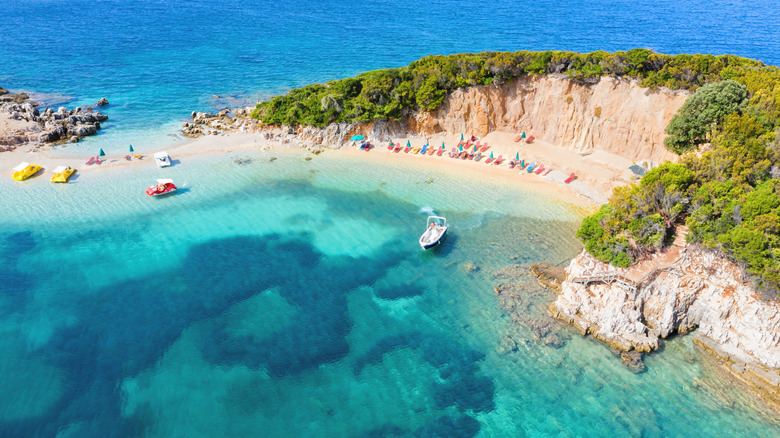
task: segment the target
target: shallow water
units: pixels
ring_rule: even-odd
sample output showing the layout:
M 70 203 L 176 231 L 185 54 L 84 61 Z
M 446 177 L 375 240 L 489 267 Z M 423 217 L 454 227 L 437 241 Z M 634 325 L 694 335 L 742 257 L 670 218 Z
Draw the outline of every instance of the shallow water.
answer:
M 304 162 L 303 155 L 267 150 L 197 156 L 163 171 L 148 166 L 82 174 L 77 184 L 49 188 L 46 180 L 24 182 L 36 209 L 14 218 L 16 207 L 4 202 L 0 276 L 5 287 L 0 302 L 3 359 L 0 363 L 0 435 L 9 436 L 252 436 L 262 430 L 265 436 L 609 436 L 773 436 L 777 430 L 750 398 L 716 398 L 697 381 L 715 378 L 702 371 L 701 358 L 686 337 L 669 342 L 664 352 L 647 359 L 648 371 L 639 375 L 627 371 L 607 348 L 558 323 L 551 328 L 563 343 L 558 349 L 545 345 L 531 327 L 549 321 L 544 308 L 553 298 L 524 269 L 534 262 L 560 263 L 580 250 L 574 235 L 582 211 L 525 191 L 523 187 L 465 180 L 448 174 L 367 162 L 356 168 L 332 152 Z M 430 211 L 446 216 L 452 227 L 442 247 L 422 253 L 416 242 Z M 492 289 L 497 284 L 514 284 L 524 291 L 519 313 L 524 323 L 512 323 Z M 184 183 L 184 191 L 167 198 L 147 199 L 142 182 L 162 173 Z M 516 275 L 501 275 L 499 269 L 518 264 Z M 5 198 L 16 184 L 0 183 Z
M 0 436 L 110 437 L 115 436 L 721 436 L 772 437 L 780 434 L 776 420 L 736 386 L 712 373 L 688 336 L 670 340 L 662 353 L 647 357 L 645 374 L 631 374 L 605 346 L 548 319 L 545 308 L 555 297 L 533 281 L 526 268 L 534 262 L 562 263 L 581 249 L 574 235 L 584 211 L 516 185 L 470 180 L 424 168 L 369 162 L 347 163 L 328 153 L 305 162 L 301 154 L 246 151 L 189 157 L 163 171 L 150 164 L 79 173 L 69 185 L 52 185 L 44 175 L 24 182 L 0 182 Z M 504 2 L 438 1 L 423 3 L 328 1 L 320 2 L 88 1 L 0 0 L 0 86 L 40 92 L 35 98 L 51 105 L 91 104 L 106 96 L 112 104 L 100 110 L 111 116 L 99 135 L 54 151 L 54 155 L 85 158 L 103 147 L 110 157 L 125 155 L 128 144 L 146 154 L 183 141 L 176 131 L 192 110 L 214 110 L 248 104 L 297 86 L 409 63 L 423 55 L 489 50 L 623 50 L 645 46 L 664 53 L 732 53 L 780 64 L 780 27 L 771 2 L 716 1 Z M 442 247 L 421 253 L 416 242 L 431 211 L 448 217 L 451 230 Z M 161 176 L 173 177 L 182 189 L 174 196 L 148 200 L 142 190 Z M 522 292 L 513 321 L 492 289 L 500 283 Z M 552 334 L 560 341 L 557 349 L 546 344 Z

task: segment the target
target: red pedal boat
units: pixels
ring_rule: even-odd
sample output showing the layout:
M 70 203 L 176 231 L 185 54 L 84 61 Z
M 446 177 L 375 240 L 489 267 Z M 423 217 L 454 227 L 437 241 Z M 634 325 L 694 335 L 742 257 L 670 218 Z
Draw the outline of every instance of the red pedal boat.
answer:
M 149 196 L 159 196 L 169 194 L 177 191 L 177 188 L 171 179 L 158 179 L 157 184 L 147 188 L 145 193 Z

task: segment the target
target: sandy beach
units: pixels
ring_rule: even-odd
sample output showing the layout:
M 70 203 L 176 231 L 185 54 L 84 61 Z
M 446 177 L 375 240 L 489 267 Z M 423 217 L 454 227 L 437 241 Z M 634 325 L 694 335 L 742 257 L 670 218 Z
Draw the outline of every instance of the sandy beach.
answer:
M 323 148 L 321 154 L 337 154 L 358 163 L 364 160 L 378 160 L 397 166 L 417 167 L 439 172 L 454 173 L 467 180 L 488 180 L 500 184 L 514 184 L 587 209 L 592 209 L 605 202 L 614 187 L 630 183 L 634 175 L 630 169 L 631 161 L 601 150 L 584 156 L 566 148 L 537 139 L 531 143 L 515 142 L 516 133 L 495 131 L 478 140 L 490 146 L 484 156 L 504 156 L 501 165 L 486 164 L 484 158 L 478 162 L 449 158 L 448 153 L 460 140 L 460 134 L 425 138 L 416 136 L 392 139 L 404 145 L 409 142 L 415 147 L 420 147 L 428 140 L 432 146 L 439 146 L 444 142 L 446 149 L 442 156 L 399 152 L 395 153 L 387 149 L 387 143 L 374 144 L 369 152 L 348 146 L 335 149 Z M 72 166 L 82 173 L 97 174 L 116 167 L 155 166 L 153 154 L 159 151 L 139 152 L 144 157 L 128 160 L 123 156 L 106 155 L 100 165 L 86 165 L 87 157 L 78 160 L 59 152 L 68 146 L 36 148 L 30 145 L 0 154 L 0 171 L 8 176 L 8 183 L 16 183 L 9 178 L 13 168 L 23 161 L 43 166 L 43 172 L 27 182 L 47 182 L 52 170 L 58 165 Z M 204 136 L 167 149 L 175 164 L 186 164 L 187 157 L 255 149 L 273 149 L 281 153 L 304 154 L 317 160 L 317 155 L 310 152 L 292 135 L 278 139 L 267 139 L 257 133 L 228 133 L 216 136 Z M 508 163 L 516 154 L 527 163 L 540 163 L 553 170 L 544 176 L 516 168 L 510 169 Z M 563 182 L 573 172 L 578 177 L 568 185 Z

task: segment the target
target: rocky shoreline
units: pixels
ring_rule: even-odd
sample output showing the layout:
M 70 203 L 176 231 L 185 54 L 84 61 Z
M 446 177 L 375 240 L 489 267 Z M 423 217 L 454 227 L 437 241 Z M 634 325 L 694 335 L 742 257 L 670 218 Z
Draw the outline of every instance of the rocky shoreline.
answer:
M 550 307 L 552 315 L 572 325 L 584 335 L 590 334 L 618 350 L 634 355 L 659 350 L 665 337 L 696 331 L 695 340 L 704 350 L 715 353 L 726 369 L 739 379 L 750 384 L 763 399 L 780 408 L 780 302 L 766 300 L 753 290 L 740 268 L 714 251 L 687 245 L 678 251 L 673 259 L 646 264 L 640 273 L 636 268 L 616 269 L 598 260 L 583 250 L 566 269 L 567 276 L 555 301 Z M 574 281 L 596 273 L 618 273 L 629 279 L 643 277 L 635 291 L 628 285 L 617 282 L 592 281 L 586 284 Z
M 19 147 L 31 144 L 37 146 L 62 142 L 76 142 L 87 136 L 94 135 L 101 129 L 101 123 L 108 119 L 108 116 L 93 110 L 91 106 L 80 107 L 70 110 L 64 107 L 60 107 L 55 111 L 51 108 L 46 108 L 40 111 L 36 102 L 31 101 L 26 93 L 12 94 L 0 87 L 0 118 L 2 122 L 0 133 L 0 152 L 13 150 Z M 100 106 L 107 105 L 109 100 L 102 98 L 94 106 Z

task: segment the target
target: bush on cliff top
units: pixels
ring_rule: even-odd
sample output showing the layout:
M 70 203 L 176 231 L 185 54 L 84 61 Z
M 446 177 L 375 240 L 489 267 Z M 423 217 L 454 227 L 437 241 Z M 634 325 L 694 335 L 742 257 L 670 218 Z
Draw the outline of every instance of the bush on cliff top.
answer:
M 601 75 L 639 79 L 642 86 L 692 90 L 708 83 L 718 81 L 741 68 L 764 66 L 758 61 L 727 55 L 660 55 L 646 49 L 634 49 L 627 52 L 610 53 L 601 51 L 584 54 L 560 51 L 532 52 L 488 52 L 424 57 L 403 68 L 379 70 L 363 73 L 355 77 L 306 86 L 257 105 L 252 115 L 266 124 L 277 125 L 305 125 L 322 127 L 335 122 L 368 122 L 378 119 L 400 119 L 404 110 L 434 110 L 440 106 L 449 92 L 461 87 L 493 84 L 503 84 L 527 75 L 560 73 L 581 81 L 596 81 Z

